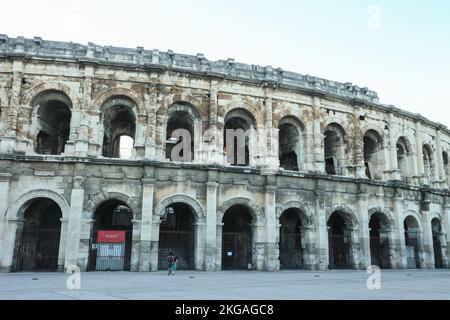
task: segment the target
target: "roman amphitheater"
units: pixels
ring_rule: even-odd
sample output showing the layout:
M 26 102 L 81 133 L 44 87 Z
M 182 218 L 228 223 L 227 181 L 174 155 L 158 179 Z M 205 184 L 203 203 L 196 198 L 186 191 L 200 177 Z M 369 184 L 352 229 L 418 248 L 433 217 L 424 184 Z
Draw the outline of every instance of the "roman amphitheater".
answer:
M 179 269 L 217 271 L 230 269 L 276 271 L 281 269 L 365 269 L 369 264 L 380 268 L 449 268 L 449 253 L 447 251 L 450 230 L 449 175 L 450 130 L 417 114 L 380 103 L 376 92 L 349 83 L 340 83 L 267 66 L 241 64 L 232 60 L 207 61 L 203 54 L 187 55 L 141 48 L 132 49 L 0 36 L 0 267 L 2 271 L 65 271 L 77 266 L 83 271 L 128 270 L 145 272 L 166 269 L 170 250 L 179 257 Z M 175 129 L 184 129 L 192 136 L 191 153 L 183 153 L 183 162 L 172 157 L 174 147 L 185 140 L 173 136 Z M 244 129 L 245 139 L 226 143 L 226 129 Z M 246 146 L 242 164 L 228 155 L 242 142 Z

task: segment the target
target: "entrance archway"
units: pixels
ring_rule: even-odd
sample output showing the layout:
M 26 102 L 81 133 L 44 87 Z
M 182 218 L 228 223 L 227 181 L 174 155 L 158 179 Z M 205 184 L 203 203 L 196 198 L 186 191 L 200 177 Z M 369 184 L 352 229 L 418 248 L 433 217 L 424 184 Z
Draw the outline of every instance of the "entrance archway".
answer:
M 339 211 L 336 211 L 331 214 L 327 224 L 328 228 L 329 252 L 329 269 L 347 269 L 352 267 L 352 262 L 351 243 L 352 239 L 351 234 L 351 223 L 345 214 Z
M 433 247 L 434 254 L 435 268 L 442 268 L 444 267 L 441 241 L 442 233 L 441 224 L 439 220 L 440 219 L 434 218 L 431 222 L 432 227 Z
M 194 210 L 188 205 L 184 203 L 179 202 L 168 205 L 161 219 L 159 234 L 158 253 L 158 269 L 163 270 L 167 270 L 167 258 L 170 252 L 178 258 L 177 269 L 182 270 L 193 270 L 195 267 L 195 250 L 194 245 L 195 237 L 194 226 L 195 218 Z
M 110 199 L 101 204 L 96 210 L 93 217 L 94 221 L 91 236 L 91 244 L 89 254 L 89 258 L 88 271 L 130 271 L 131 265 L 132 237 L 133 224 L 132 223 L 133 214 L 130 208 L 122 201 L 115 199 Z M 105 236 L 112 238 L 112 242 L 104 238 Z M 118 242 L 115 242 L 114 237 L 118 237 Z
M 302 235 L 301 228 L 303 224 L 301 220 L 299 210 L 294 208 L 291 208 L 284 211 L 280 217 L 280 240 L 279 244 L 280 264 L 280 269 L 302 269 L 304 265 L 302 243 Z
M 391 264 L 390 259 L 390 253 L 388 233 L 388 227 L 387 219 L 382 213 L 376 212 L 371 217 L 369 222 L 370 238 L 370 242 L 371 264 L 379 267 L 383 269 L 390 268 Z
M 405 241 L 407 257 L 407 268 L 420 268 L 420 232 L 419 225 L 416 219 L 412 216 L 405 217 L 404 223 Z
M 57 203 L 50 199 L 46 198 L 35 198 L 26 204 L 23 208 L 24 212 L 23 216 L 24 220 L 22 228 L 18 228 L 16 239 L 12 271 L 55 272 L 58 268 L 58 262 L 60 242 L 62 212 Z
M 222 269 L 227 270 L 239 269 L 244 270 L 253 269 L 252 256 L 252 232 L 251 228 L 252 220 L 252 216 L 248 207 L 237 204 L 229 208 L 225 213 L 223 217 L 222 242 Z

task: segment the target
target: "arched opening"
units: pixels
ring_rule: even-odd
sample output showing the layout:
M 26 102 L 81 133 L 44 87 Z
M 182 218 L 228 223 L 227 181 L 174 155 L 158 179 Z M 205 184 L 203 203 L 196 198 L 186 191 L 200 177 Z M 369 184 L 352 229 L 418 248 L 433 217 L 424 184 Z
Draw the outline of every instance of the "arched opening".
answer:
M 234 109 L 227 114 L 225 118 L 224 135 L 223 139 L 224 143 L 224 151 L 227 157 L 227 162 L 234 166 L 248 166 L 250 163 L 250 142 L 252 135 L 252 133 L 255 129 L 255 121 L 252 115 L 247 110 L 238 108 L 240 109 Z
M 345 131 L 339 124 L 333 123 L 327 126 L 324 131 L 324 147 L 325 169 L 326 173 L 332 175 L 340 175 L 344 174 L 343 169 L 345 165 L 345 140 L 344 142 Z
M 433 182 L 434 178 L 434 162 L 432 156 L 432 150 L 430 145 L 426 144 L 422 146 L 423 159 L 424 173 L 426 180 L 427 184 L 429 184 Z
M 69 140 L 72 103 L 68 96 L 60 91 L 50 90 L 39 94 L 32 102 L 32 106 L 37 108 L 36 116 L 37 118 L 37 127 L 38 133 L 36 137 L 35 148 L 35 152 L 39 154 L 52 155 L 59 155 L 64 152 L 66 143 Z
M 171 252 L 174 256 L 178 257 L 177 269 L 184 270 L 193 270 L 195 266 L 194 253 L 194 222 L 195 212 L 188 204 L 178 202 L 180 203 L 174 203 L 164 209 L 165 211 L 161 221 L 159 234 L 158 253 L 158 269 L 163 270 L 167 270 L 168 266 L 167 258 Z
M 445 151 L 444 150 L 442 154 L 443 158 L 443 162 L 445 177 L 445 181 L 447 185 L 448 185 L 450 169 L 449 166 L 449 157 L 447 152 Z
M 441 241 L 442 237 L 442 234 L 441 223 L 438 218 L 433 218 L 431 222 L 432 231 L 433 243 L 433 247 L 435 264 L 435 268 L 443 268 L 444 266 L 443 262 L 442 245 Z
M 91 243 L 89 255 L 89 262 L 88 271 L 130 271 L 131 267 L 132 235 L 133 226 L 132 222 L 133 214 L 130 208 L 122 201 L 115 199 L 110 199 L 101 204 L 94 213 L 93 218 L 94 222 L 91 234 Z
M 133 110 L 136 110 L 136 103 L 129 98 L 124 96 L 117 96 L 109 99 L 104 103 L 101 109 L 103 122 L 103 134 L 104 132 L 102 154 L 104 157 L 115 158 L 121 158 L 120 152 L 123 147 L 121 143 L 125 140 L 121 138 L 125 136 L 129 137 L 127 143 L 127 148 L 132 139 L 134 140 L 136 129 L 136 117 Z M 131 150 L 133 149 L 133 145 L 131 145 Z
M 61 209 L 56 202 L 47 198 L 35 198 L 27 203 L 24 207 L 23 215 L 24 221 L 22 228 L 17 229 L 13 263 L 13 271 L 53 272 L 58 270 L 58 263 L 60 240 L 62 214 Z
M 280 167 L 286 170 L 297 171 L 302 171 L 304 162 L 304 148 L 303 127 L 295 118 L 291 117 L 285 117 L 280 121 L 279 130 L 279 155 Z
M 304 265 L 302 243 L 302 236 L 301 231 L 302 223 L 299 210 L 294 208 L 290 208 L 283 212 L 280 218 L 280 240 L 279 244 L 280 264 L 280 269 L 302 269 Z
M 366 175 L 369 179 L 380 180 L 382 179 L 384 162 L 383 161 L 383 156 L 382 151 L 383 145 L 381 136 L 374 130 L 368 130 L 365 134 L 363 140 L 363 144 L 364 162 L 366 170 Z
M 351 234 L 349 229 L 350 223 L 343 212 L 336 211 L 331 214 L 327 224 L 328 228 L 329 252 L 329 269 L 342 269 L 351 268 L 352 261 L 351 250 Z
M 407 257 L 407 268 L 420 268 L 420 253 L 419 249 L 420 237 L 420 232 L 419 225 L 416 219 L 412 216 L 408 216 L 404 221 L 404 229 L 405 241 Z
M 409 173 L 409 166 L 410 150 L 408 141 L 404 137 L 400 137 L 396 143 L 398 167 L 400 171 L 402 181 L 406 182 L 408 181 Z
M 376 212 L 372 215 L 369 222 L 370 240 L 371 264 L 383 269 L 390 268 L 389 239 L 387 233 L 389 228 L 386 217 L 381 213 Z
M 188 111 L 174 111 L 169 113 L 166 131 L 166 159 L 170 159 L 170 161 L 191 162 L 194 160 L 194 120 Z M 179 130 L 185 130 L 190 134 L 186 135 Z M 177 145 L 176 152 L 172 152 Z M 183 146 L 183 148 L 179 148 L 179 146 Z
M 251 269 L 254 267 L 252 263 L 252 229 L 251 231 L 252 216 L 250 212 L 250 209 L 242 205 L 234 205 L 226 211 L 223 218 L 222 241 L 222 269 L 227 270 L 239 269 L 246 270 Z

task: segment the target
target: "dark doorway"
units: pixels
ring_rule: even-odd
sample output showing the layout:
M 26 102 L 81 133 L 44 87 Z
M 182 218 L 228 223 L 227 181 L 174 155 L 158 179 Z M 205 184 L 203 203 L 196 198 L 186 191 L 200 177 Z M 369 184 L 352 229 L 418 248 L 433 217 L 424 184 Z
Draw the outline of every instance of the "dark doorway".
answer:
M 435 217 L 432 221 L 432 227 L 433 247 L 435 264 L 435 268 L 443 268 L 442 246 L 441 245 L 441 225 L 440 221 L 436 218 Z
M 280 269 L 299 269 L 303 268 L 301 233 L 300 229 L 302 224 L 298 212 L 292 208 L 287 210 L 281 215 L 280 220 L 281 227 L 280 230 L 280 242 L 279 246 L 280 254 Z
M 165 216 L 160 225 L 159 238 L 158 263 L 158 269 L 163 270 L 168 268 L 167 258 L 170 252 L 178 258 L 177 269 L 182 270 L 192 270 L 195 268 L 194 251 L 194 211 L 189 205 L 182 203 L 174 203 L 167 207 Z
M 327 224 L 329 228 L 328 232 L 329 244 L 329 269 L 346 269 L 351 268 L 351 246 L 350 242 L 351 240 L 349 235 L 347 232 L 347 227 L 342 213 L 335 211 L 337 212 L 333 212 L 329 219 Z
M 106 270 L 109 271 L 119 271 L 121 270 L 130 271 L 131 267 L 132 235 L 133 224 L 132 223 L 133 214 L 129 207 L 124 202 L 114 199 L 106 201 L 98 207 L 94 214 L 94 223 L 91 236 L 91 244 L 89 252 L 89 260 L 88 271 Z M 117 262 L 110 268 L 104 268 L 105 264 L 97 265 L 99 255 L 103 255 L 103 253 L 99 251 L 100 247 L 98 240 L 99 231 L 125 231 L 125 242 L 121 248 L 121 246 L 115 247 L 104 251 L 113 251 L 111 258 L 113 258 Z M 118 262 L 121 267 L 116 267 Z
M 379 214 L 376 213 L 371 216 L 369 223 L 370 233 L 370 244 L 371 260 L 371 264 L 383 269 L 390 268 L 389 245 L 389 240 L 386 235 L 381 234 L 383 230 L 381 221 L 383 221 Z
M 22 228 L 17 229 L 15 251 L 14 256 L 13 271 L 53 272 L 58 270 L 58 262 L 60 239 L 62 213 L 60 207 L 52 200 L 45 198 L 38 198 L 33 200 L 24 211 L 24 217 L 25 221 Z
M 252 217 L 248 208 L 242 205 L 234 205 L 226 211 L 223 218 L 222 241 L 222 269 L 227 270 L 239 269 L 244 270 L 252 269 L 252 238 L 251 227 Z
M 420 268 L 419 245 L 419 229 L 417 221 L 412 216 L 408 216 L 404 221 L 404 226 L 405 234 L 404 232 L 407 257 L 407 268 Z

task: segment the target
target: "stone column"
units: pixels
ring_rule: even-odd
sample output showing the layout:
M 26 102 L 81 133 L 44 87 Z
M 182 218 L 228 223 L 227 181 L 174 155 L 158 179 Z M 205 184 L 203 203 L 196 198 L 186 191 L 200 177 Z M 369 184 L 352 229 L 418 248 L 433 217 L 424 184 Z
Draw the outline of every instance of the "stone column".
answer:
M 0 271 L 5 267 L 4 262 L 4 254 L 7 248 L 4 248 L 6 223 L 7 225 L 6 217 L 9 200 L 8 193 L 9 195 L 9 182 L 12 175 L 7 173 L 0 173 L 0 198 L 3 201 L 0 201 Z
M 13 260 L 15 256 L 16 252 L 15 252 L 17 248 L 16 243 L 19 240 L 16 238 L 21 236 L 25 219 L 17 218 L 12 216 L 8 216 L 6 220 L 6 225 L 5 229 L 3 255 L 3 265 L 1 269 L 4 271 L 14 271 L 15 266 Z
M 396 193 L 394 196 L 394 213 L 395 227 L 397 235 L 396 243 L 391 244 L 397 248 L 398 258 L 397 264 L 399 268 L 404 269 L 408 268 L 407 267 L 406 245 L 405 242 L 404 226 L 403 203 L 404 200 L 400 190 L 396 188 Z
M 142 179 L 143 186 L 142 199 L 141 221 L 140 240 L 140 248 L 139 267 L 139 271 L 150 271 L 151 249 L 152 230 L 153 222 L 152 220 L 153 216 L 153 203 L 154 193 L 155 179 L 149 178 Z
M 6 146 L 3 146 L 4 142 L 2 144 L 2 148 L 9 153 L 12 153 L 17 147 L 17 143 L 16 138 L 18 135 L 18 118 L 20 106 L 20 97 L 22 86 L 22 82 L 24 67 L 24 62 L 19 60 L 14 60 L 13 65 L 12 81 L 12 85 L 10 97 L 10 103 L 8 117 L 8 128 L 7 137 L 9 138 Z M 26 151 L 24 146 L 22 151 Z
M 214 182 L 207 182 L 206 209 L 206 238 L 205 261 L 205 267 L 206 271 L 211 271 L 220 270 L 218 261 L 221 258 L 217 256 L 217 244 L 219 243 L 217 240 L 217 191 L 218 183 Z
M 64 272 L 65 270 L 65 262 L 66 250 L 68 234 L 68 219 L 60 218 L 61 227 L 60 228 L 60 237 L 58 254 L 57 265 L 57 272 Z
M 443 189 L 448 189 L 447 177 L 446 176 L 444 165 L 443 154 L 441 136 L 441 131 L 440 129 L 436 129 L 436 142 L 437 156 L 435 157 L 434 158 L 437 165 L 437 170 L 438 174 L 437 175 L 436 180 L 438 180 L 438 184 L 437 187 Z
M 156 271 L 158 270 L 159 248 L 159 233 L 161 221 L 160 220 L 160 216 L 156 215 L 153 214 L 152 223 L 151 239 L 150 248 L 150 270 L 152 271 Z
M 195 239 L 194 246 L 194 267 L 196 271 L 205 270 L 205 244 L 206 224 L 203 218 L 195 223 L 194 224 L 194 235 Z
M 424 172 L 423 153 L 423 144 L 420 130 L 420 126 L 419 122 L 416 122 L 416 137 L 415 141 L 416 145 L 416 171 L 418 177 L 419 175 L 419 181 L 420 185 L 426 184 L 430 182 L 428 180 L 425 176 Z
M 67 241 L 64 247 L 65 251 L 65 259 L 64 266 L 65 270 L 73 266 L 78 266 L 78 256 L 80 239 L 81 223 L 82 215 L 83 211 L 84 195 L 85 191 L 83 186 L 84 178 L 80 176 L 75 176 L 73 182 L 70 205 L 67 226 Z M 63 232 L 60 233 L 63 235 Z
M 424 231 L 422 230 L 417 230 L 418 242 L 419 259 L 419 263 L 420 269 L 426 269 L 427 267 L 427 255 L 425 249 L 425 243 L 424 239 L 425 239 Z M 433 265 L 434 263 L 434 258 L 433 260 Z
M 329 253 L 328 232 L 326 216 L 324 205 L 323 196 L 317 196 L 316 200 L 315 209 L 315 217 L 317 217 L 316 224 L 316 239 L 318 247 L 317 246 L 316 254 L 318 259 L 316 268 L 319 270 L 327 270 L 329 266 Z
M 263 159 L 263 163 L 264 169 L 268 171 L 267 174 L 273 174 L 277 172 L 279 168 L 280 162 L 279 164 L 278 135 L 278 128 L 273 128 L 273 101 L 271 96 L 271 90 L 266 87 L 265 108 L 265 136 L 266 143 L 263 145 L 261 142 L 259 153 Z
M 397 235 L 395 230 L 392 225 L 389 229 L 385 230 L 386 233 L 388 238 L 389 244 L 389 263 L 390 263 L 389 267 L 392 269 L 401 269 L 402 267 L 402 261 L 399 261 L 398 245 L 399 241 L 397 238 Z
M 214 80 L 211 80 L 210 87 L 210 94 L 209 117 L 209 125 L 205 140 L 208 147 L 206 148 L 207 152 L 204 156 L 204 163 L 215 164 L 222 164 L 224 157 L 222 135 L 224 133 L 218 130 L 217 117 L 218 108 L 217 104 L 218 96 L 218 92 L 215 88 L 218 86 L 218 82 Z
M 279 253 L 277 241 L 277 235 L 276 233 L 277 229 L 276 212 L 275 208 L 276 204 L 276 186 L 270 185 L 266 185 L 265 200 L 265 219 L 266 247 L 265 251 L 266 255 L 266 262 L 265 262 L 267 271 L 276 271 L 280 269 L 279 260 Z
M 131 252 L 130 271 L 135 272 L 139 271 L 140 261 L 140 253 L 141 245 L 140 247 L 141 229 L 141 220 L 136 219 L 132 219 L 132 235 Z
M 223 225 L 224 225 L 221 221 L 217 223 L 216 232 L 216 260 L 217 270 L 221 270 L 222 262 L 222 239 Z
M 441 245 L 446 247 L 446 248 L 450 248 L 450 200 L 448 196 L 444 196 L 443 213 L 443 221 L 442 226 L 443 232 L 446 236 L 445 238 L 445 242 L 443 241 Z M 447 255 L 443 256 L 443 260 L 446 260 L 447 264 L 446 268 L 450 268 L 450 250 L 446 249 L 446 254 Z
M 303 262 L 303 269 L 310 270 L 315 270 L 317 262 L 316 255 L 315 236 L 314 232 L 316 228 L 312 225 L 307 225 L 303 227 L 300 227 L 300 231 L 302 236 L 302 248 L 303 252 L 302 256 Z
M 421 208 L 422 219 L 423 231 L 422 229 L 423 235 L 423 260 L 424 268 L 430 269 L 434 269 L 435 267 L 434 251 L 433 244 L 433 239 L 431 221 L 429 209 L 429 198 L 423 200 L 421 204 L 422 210 Z
M 157 156 L 156 143 L 156 127 L 157 123 L 155 113 L 156 115 L 158 104 L 157 98 L 158 94 L 158 90 L 156 85 L 153 82 L 149 85 L 147 94 L 145 94 L 144 98 L 144 102 L 148 110 L 147 125 L 147 129 L 144 155 L 144 159 L 149 160 L 156 160 Z M 152 81 L 158 81 L 153 79 Z
M 442 267 L 446 269 L 450 268 L 449 267 L 449 262 L 447 256 L 447 251 L 446 234 L 442 232 L 438 234 L 439 239 L 441 244 L 440 249 L 442 257 Z
M 250 225 L 251 229 L 252 239 L 252 270 L 263 271 L 265 268 L 266 244 L 264 234 L 264 225 L 259 221 L 255 221 L 257 222 Z
M 361 269 L 365 266 L 363 266 L 363 262 L 360 255 L 362 251 L 362 249 L 359 236 L 360 230 L 359 232 L 358 228 L 353 227 L 348 229 L 350 242 L 351 257 L 352 269 Z
M 93 230 L 93 225 L 95 221 L 92 219 L 82 219 L 81 222 L 80 233 L 80 237 L 78 253 L 78 261 L 77 265 L 81 268 L 81 271 L 87 271 L 90 262 L 92 265 L 92 261 L 89 261 L 89 257 L 91 241 Z
M 354 115 L 353 113 L 354 121 L 354 143 L 355 161 L 354 165 L 355 165 L 355 173 L 356 178 L 367 178 L 365 171 L 364 155 L 363 148 L 363 134 L 361 126 L 361 121 L 359 117 L 362 112 L 362 108 L 357 108 L 357 106 L 354 106 Z
M 371 265 L 370 236 L 369 226 L 368 207 L 368 195 L 366 187 L 359 191 L 362 192 L 358 194 L 358 214 L 360 223 L 359 232 L 360 245 L 361 249 L 360 260 L 363 267 L 367 267 Z M 360 187 L 362 188 L 362 184 Z
M 321 173 L 325 173 L 325 166 L 324 151 L 322 147 L 323 143 L 324 136 L 321 131 L 320 124 L 321 120 L 320 111 L 321 99 L 315 95 L 313 98 L 313 139 L 314 143 L 313 147 L 314 151 L 314 171 Z
M 397 146 L 396 148 L 397 143 L 395 134 L 395 130 L 394 117 L 392 113 L 389 113 L 389 122 L 388 126 L 389 130 L 389 168 L 388 172 L 390 172 L 391 176 L 391 180 L 401 180 L 401 174 L 400 170 L 398 166 L 397 151 Z

